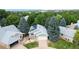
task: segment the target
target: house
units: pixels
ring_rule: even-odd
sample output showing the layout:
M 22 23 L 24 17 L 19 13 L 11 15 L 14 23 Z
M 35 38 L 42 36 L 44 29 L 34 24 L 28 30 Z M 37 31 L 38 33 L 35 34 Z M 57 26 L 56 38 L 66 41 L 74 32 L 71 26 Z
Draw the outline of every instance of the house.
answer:
M 31 38 L 32 40 L 32 38 L 37 40 L 38 44 L 38 46 L 41 50 L 42 49 L 48 48 L 48 43 L 47 39 L 48 41 L 48 36 L 46 28 L 44 26 L 37 24 L 38 25 L 34 25 L 30 27 L 29 34 L 29 38 Z
M 17 40 L 19 42 L 22 38 L 22 34 L 14 25 L 10 25 L 10 26 L 1 27 L 0 32 L 0 44 L 7 47 L 8 48 L 10 48 L 10 45 L 16 42 Z
M 38 25 L 34 25 L 30 27 L 29 34 L 30 38 L 32 36 L 38 37 L 39 36 L 47 36 L 48 37 L 47 31 L 45 27 L 41 25 L 37 24 Z
M 77 23 L 72 23 L 69 25 L 67 25 L 68 28 L 75 29 L 79 29 L 79 21 L 78 19 Z
M 79 29 L 79 19 L 76 24 L 76 25 Z
M 59 25 L 60 31 L 60 36 L 66 40 L 66 41 L 73 42 L 73 38 L 76 32 L 77 31 L 73 29 L 60 26 Z
M 75 28 L 77 24 L 76 23 L 72 23 L 69 25 L 67 25 L 67 28 L 75 29 Z

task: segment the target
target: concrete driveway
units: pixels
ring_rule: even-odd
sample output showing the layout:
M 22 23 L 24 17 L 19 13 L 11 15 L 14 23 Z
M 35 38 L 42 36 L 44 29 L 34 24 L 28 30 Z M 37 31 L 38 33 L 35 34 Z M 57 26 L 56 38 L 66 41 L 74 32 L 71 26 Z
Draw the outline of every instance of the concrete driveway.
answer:
M 6 47 L 5 47 L 1 45 L 0 44 L 0 49 L 6 49 Z
M 14 46 L 10 49 L 28 49 L 26 47 L 21 44 L 18 44 Z

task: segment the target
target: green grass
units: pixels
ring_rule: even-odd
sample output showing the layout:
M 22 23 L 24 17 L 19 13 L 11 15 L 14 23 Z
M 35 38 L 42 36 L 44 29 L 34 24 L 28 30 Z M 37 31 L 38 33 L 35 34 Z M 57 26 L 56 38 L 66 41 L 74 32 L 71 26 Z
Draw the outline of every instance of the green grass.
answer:
M 66 41 L 62 39 L 57 40 L 59 41 L 53 42 L 49 42 L 48 45 L 50 47 L 60 49 L 79 49 L 79 45 L 76 45 L 72 43 Z M 30 43 L 24 45 L 24 46 L 29 49 L 33 48 L 38 47 L 38 42 L 32 42 Z
M 79 49 L 79 45 L 75 45 L 72 43 L 66 41 L 62 39 L 61 39 L 56 42 L 52 42 L 48 43 L 48 46 L 53 48 L 62 49 Z
M 38 43 L 36 42 L 33 42 L 29 43 L 24 45 L 24 46 L 29 49 L 33 48 L 38 47 Z

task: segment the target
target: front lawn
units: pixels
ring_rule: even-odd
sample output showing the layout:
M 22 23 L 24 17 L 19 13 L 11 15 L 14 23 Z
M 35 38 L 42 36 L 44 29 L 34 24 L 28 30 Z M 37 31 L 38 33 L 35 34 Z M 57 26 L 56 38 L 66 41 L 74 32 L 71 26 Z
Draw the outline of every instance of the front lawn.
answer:
M 36 42 L 33 42 L 29 43 L 24 45 L 24 46 L 29 49 L 33 48 L 38 47 L 38 43 Z
M 72 43 L 66 41 L 62 39 L 61 39 L 56 42 L 52 42 L 48 43 L 48 46 L 53 48 L 62 49 L 78 49 L 79 47 L 79 45 L 75 45 Z
M 56 42 L 51 42 L 53 41 L 48 42 L 48 46 L 53 48 L 62 49 L 79 49 L 79 45 L 76 45 L 72 43 L 66 41 L 62 39 L 60 39 Z M 24 45 L 24 46 L 29 49 L 33 48 L 38 47 L 38 42 L 32 42 L 30 43 Z

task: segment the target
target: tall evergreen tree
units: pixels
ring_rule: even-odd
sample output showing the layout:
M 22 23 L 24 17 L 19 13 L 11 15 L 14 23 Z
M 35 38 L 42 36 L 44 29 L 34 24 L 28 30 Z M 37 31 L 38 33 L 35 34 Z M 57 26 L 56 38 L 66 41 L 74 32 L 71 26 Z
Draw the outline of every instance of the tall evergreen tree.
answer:
M 45 22 L 45 27 L 48 28 L 48 23 L 50 20 L 50 18 L 47 18 Z
M 3 17 L 0 21 L 0 25 L 2 26 L 6 26 L 6 19 L 4 18 Z
M 51 17 L 49 22 L 48 23 L 48 27 L 47 28 L 49 36 L 49 40 L 53 41 L 57 41 L 59 38 L 59 31 L 60 33 L 58 23 L 55 17 Z
M 63 17 L 60 21 L 60 26 L 62 26 L 66 27 L 66 22 L 64 18 Z
M 20 20 L 18 27 L 19 30 L 23 33 L 28 34 L 29 29 L 29 25 L 27 19 L 28 21 L 28 17 L 26 20 L 23 16 Z

